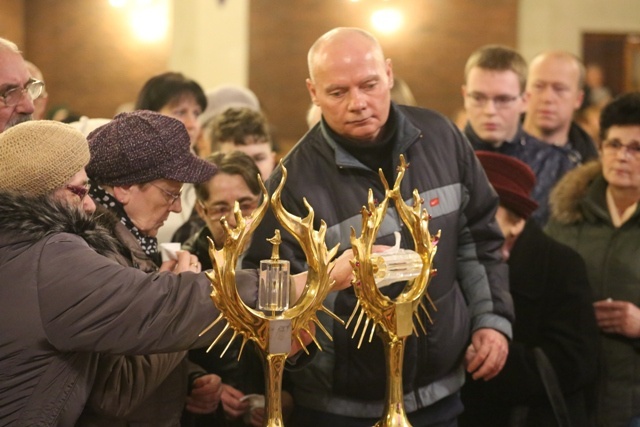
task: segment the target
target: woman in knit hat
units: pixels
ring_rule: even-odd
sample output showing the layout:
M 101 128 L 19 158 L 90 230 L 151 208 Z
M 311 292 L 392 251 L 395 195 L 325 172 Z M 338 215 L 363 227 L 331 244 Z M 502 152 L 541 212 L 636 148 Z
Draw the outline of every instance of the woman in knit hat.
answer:
M 207 181 L 217 172 L 215 165 L 197 157 L 189 150 L 189 136 L 184 126 L 176 119 L 148 110 L 120 114 L 88 135 L 91 157 L 87 170 L 92 186 L 90 194 L 97 204 L 96 215 L 105 223 L 122 246 L 123 265 L 137 268 L 148 273 L 169 270 L 162 262 L 156 239 L 157 232 L 171 212 L 181 212 L 180 192 L 183 184 Z M 82 419 L 83 425 L 125 426 L 134 421 L 156 426 L 178 426 L 189 388 L 193 391 L 186 407 L 196 412 L 211 412 L 215 410 L 220 396 L 220 377 L 206 374 L 203 369 L 188 363 L 182 352 L 178 354 L 164 354 L 151 357 L 102 357 L 98 371 L 97 385 Z M 138 408 L 128 413 L 115 405 L 125 401 L 120 395 L 136 395 L 127 405 Z M 143 394 L 138 392 L 136 383 L 145 385 L 152 393 Z M 194 259 L 194 268 L 199 272 L 201 264 Z M 148 371 L 139 368 L 146 363 Z M 105 412 L 119 416 L 106 416 Z
M 530 196 L 536 179 L 530 167 L 516 158 L 493 152 L 478 151 L 477 155 L 500 200 L 496 219 L 505 237 L 502 253 L 509 266 L 510 291 L 513 297 L 516 319 L 506 364 L 502 371 L 490 381 L 475 381 L 469 376 L 462 390 L 462 398 L 466 409 L 459 420 L 460 427 L 496 427 L 512 425 L 531 426 L 566 426 L 555 416 L 558 406 L 566 408 L 558 416 L 564 419 L 568 418 L 573 426 L 592 426 L 588 415 L 587 398 L 591 392 L 596 371 L 597 331 L 591 303 L 592 299 L 584 263 L 576 252 L 545 235 L 530 216 L 538 205 Z M 558 395 L 547 396 L 547 387 L 551 387 Z M 474 349 L 470 345 L 466 357 L 473 355 Z M 510 424 L 515 417 L 520 417 L 517 424 Z M 541 368 L 549 375 L 541 375 Z
M 0 134 L 0 308 L 0 419 L 4 425 L 74 426 L 77 422 L 98 374 L 96 364 L 107 354 L 138 354 L 185 350 L 191 346 L 200 347 L 211 341 L 215 333 L 195 342 L 200 331 L 219 315 L 209 300 L 210 283 L 204 274 L 148 274 L 137 269 L 124 267 L 113 261 L 126 262 L 120 245 L 105 228 L 96 223 L 91 213 L 96 207 L 87 195 L 85 166 L 89 161 L 90 153 L 85 136 L 68 125 L 50 121 L 30 121 L 15 126 Z M 237 271 L 239 290 L 247 302 L 256 301 L 256 272 Z M 173 263 L 176 271 L 198 270 L 194 257 L 184 251 Z M 135 383 L 138 392 L 146 393 L 146 381 L 154 378 L 140 376 Z M 123 401 L 141 399 L 133 393 L 119 396 Z
M 209 298 L 211 283 L 204 273 L 197 274 L 196 257 L 186 252 L 179 252 L 173 270 L 182 274 L 148 273 L 121 264 L 127 264 L 126 252 L 108 229 L 96 222 L 97 214 L 88 215 L 95 206 L 86 195 L 84 167 L 89 160 L 89 150 L 83 134 L 69 125 L 50 121 L 31 121 L 19 124 L 0 134 L 0 296 L 0 419 L 3 425 L 55 426 L 66 427 L 89 424 L 78 420 L 93 390 L 94 397 L 105 384 L 99 382 L 97 365 L 108 355 L 132 355 L 181 351 L 210 344 L 220 331 L 218 326 L 198 339 L 198 333 L 220 315 Z M 170 364 L 139 363 L 140 375 L 121 384 L 135 387 L 121 390 L 121 395 L 104 394 L 119 401 L 97 403 L 129 410 L 132 403 L 143 401 L 157 378 L 144 374 L 145 370 L 174 369 Z M 254 306 L 257 298 L 257 271 L 237 270 L 236 275 L 237 292 L 247 304 Z M 344 289 L 350 281 L 350 274 L 344 274 L 350 260 L 342 254 L 332 275 L 337 281 L 336 289 Z M 112 365 L 118 369 L 129 359 L 117 356 L 122 365 Z M 305 283 L 303 275 L 296 279 L 297 286 Z M 120 385 L 115 370 L 112 385 Z M 154 425 L 167 425 L 164 421 Z

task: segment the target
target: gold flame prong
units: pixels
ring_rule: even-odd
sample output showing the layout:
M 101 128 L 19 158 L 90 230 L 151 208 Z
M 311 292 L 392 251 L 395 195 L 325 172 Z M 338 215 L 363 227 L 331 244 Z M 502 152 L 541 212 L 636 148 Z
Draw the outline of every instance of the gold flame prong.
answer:
M 324 326 L 315 315 L 313 319 L 312 317 L 312 321 L 317 325 L 330 341 L 333 341 L 333 339 L 329 332 L 328 332 Z
M 360 337 L 357 348 L 360 349 L 363 339 L 366 334 L 368 325 L 369 325 L 370 319 L 371 318 L 367 317 L 364 324 L 362 331 L 361 337 Z
M 308 333 L 312 340 L 320 349 L 322 348 L 320 344 L 317 340 L 316 335 L 311 332 L 309 328 L 305 327 L 301 328 Z
M 347 322 L 346 323 L 345 328 L 349 329 L 348 328 L 351 323 L 357 312 L 360 307 L 360 301 L 359 298 L 356 302 L 356 304 Z
M 248 340 L 245 336 L 242 336 L 242 341 L 241 346 L 239 350 L 237 361 L 240 361 L 240 359 L 243 353 L 243 351 Z
M 369 339 L 369 343 L 371 343 L 374 335 L 375 329 L 376 331 L 376 325 L 378 325 L 374 322 L 372 325 L 370 334 Z
M 433 325 L 433 320 L 426 306 L 425 305 L 423 300 L 421 300 L 419 304 L 423 311 L 427 317 L 431 325 L 432 323 Z M 424 298 L 429 302 L 433 309 L 437 312 L 437 310 L 433 302 L 429 296 L 425 294 Z
M 323 305 L 320 307 L 320 311 L 328 315 L 338 322 L 342 325 L 346 325 L 345 324 L 344 320 L 339 317 L 330 310 Z
M 309 355 L 310 354 L 306 346 L 299 335 L 296 335 L 295 337 L 298 342 L 299 343 L 301 348 L 305 353 L 305 354 Z
M 420 318 L 419 313 L 418 311 L 415 311 L 414 314 L 415 317 L 422 330 L 425 335 L 427 334 L 427 332 L 423 323 Z
M 437 308 L 434 303 L 430 296 L 427 294 L 425 294 L 426 299 L 427 299 L 431 306 L 434 311 L 436 312 L 438 311 Z
M 224 319 L 224 317 L 222 313 L 221 313 L 216 319 L 207 326 L 204 330 L 199 333 L 198 337 L 200 337 L 206 333 L 217 324 L 220 320 Z
M 225 325 L 225 326 L 223 329 L 214 340 L 211 344 L 206 351 L 207 352 L 209 352 L 213 347 L 221 338 L 228 329 L 230 325 L 229 325 L 228 321 Z
M 232 336 L 229 340 L 223 351 L 220 356 L 220 358 L 223 358 L 224 355 L 231 345 L 236 338 L 237 336 L 237 332 L 234 328 Z
M 351 338 L 354 338 L 358 329 L 362 319 L 365 314 L 365 310 L 361 310 L 355 325 L 353 333 Z

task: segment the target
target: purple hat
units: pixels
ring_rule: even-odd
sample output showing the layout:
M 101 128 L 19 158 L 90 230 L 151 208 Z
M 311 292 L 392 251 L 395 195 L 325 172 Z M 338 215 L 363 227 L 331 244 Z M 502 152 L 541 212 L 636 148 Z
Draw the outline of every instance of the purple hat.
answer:
M 516 158 L 502 154 L 486 151 L 477 151 L 476 154 L 485 171 L 489 181 L 497 192 L 500 200 L 500 204 L 524 219 L 528 218 L 539 205 L 529 196 L 536 182 L 534 174 L 529 166 Z
M 146 183 L 158 179 L 167 179 L 185 183 L 200 183 L 208 180 L 215 174 L 217 169 L 215 165 L 194 155 L 190 149 L 190 138 L 182 122 L 176 119 L 154 112 L 141 110 L 117 115 L 113 120 L 91 132 L 88 136 L 91 159 L 86 168 L 87 175 L 99 184 L 117 186 Z

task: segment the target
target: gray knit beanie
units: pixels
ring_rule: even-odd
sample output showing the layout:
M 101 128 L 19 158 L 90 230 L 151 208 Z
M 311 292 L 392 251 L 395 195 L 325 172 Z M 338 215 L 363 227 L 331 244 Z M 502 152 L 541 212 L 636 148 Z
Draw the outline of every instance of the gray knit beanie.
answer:
M 68 183 L 74 175 L 82 170 L 88 164 L 90 154 L 86 139 L 81 132 L 68 125 L 57 121 L 41 120 L 23 122 L 0 133 L 0 191 L 15 192 L 32 196 L 38 196 L 48 194 Z
M 141 110 L 132 112 L 118 114 L 113 120 L 90 133 L 88 139 L 92 158 L 86 169 L 89 177 L 98 184 L 114 186 L 141 184 L 158 179 L 167 179 L 185 183 L 200 183 L 208 180 L 216 173 L 216 166 L 207 161 L 199 158 L 190 151 L 190 139 L 184 124 L 178 120 L 155 112 Z

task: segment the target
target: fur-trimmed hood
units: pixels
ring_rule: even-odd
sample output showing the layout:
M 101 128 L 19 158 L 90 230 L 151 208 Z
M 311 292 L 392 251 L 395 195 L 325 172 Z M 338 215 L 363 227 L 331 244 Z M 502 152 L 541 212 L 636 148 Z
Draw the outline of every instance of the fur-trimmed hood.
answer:
M 111 221 L 101 216 L 89 216 L 80 210 L 71 208 L 64 203 L 53 200 L 49 197 L 30 197 L 19 194 L 0 192 L 0 233 L 3 237 L 0 247 L 18 242 L 36 242 L 50 235 L 58 233 L 68 233 L 75 234 L 81 237 L 95 250 L 102 255 L 112 258 L 119 256 L 122 252 L 122 246 L 113 236 Z
M 572 224 L 583 220 L 584 216 L 580 204 L 587 193 L 589 187 L 595 178 L 602 174 L 602 165 L 600 161 L 596 160 L 582 165 L 567 173 L 558 183 L 551 193 L 549 201 L 551 209 L 551 218 L 556 221 L 562 224 Z

